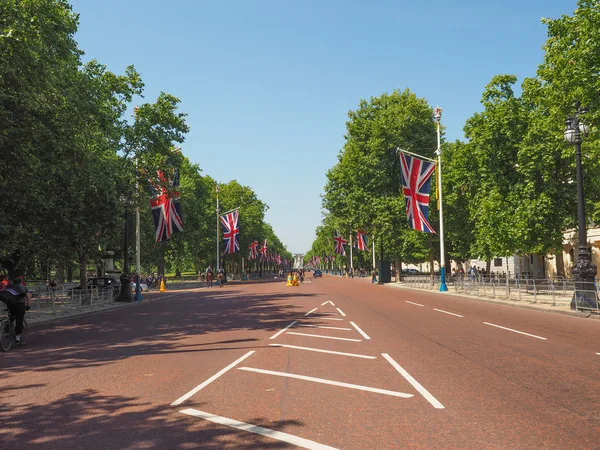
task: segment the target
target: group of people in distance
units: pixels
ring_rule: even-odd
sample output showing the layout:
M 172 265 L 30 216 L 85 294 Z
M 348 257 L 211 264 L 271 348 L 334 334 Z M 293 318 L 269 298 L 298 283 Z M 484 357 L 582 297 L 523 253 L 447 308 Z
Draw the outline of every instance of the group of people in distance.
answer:
M 226 274 L 226 270 L 222 267 L 218 270 L 217 277 L 217 283 L 221 288 L 227 281 Z M 210 264 L 206 270 L 206 284 L 208 288 L 212 287 L 214 278 L 214 273 Z

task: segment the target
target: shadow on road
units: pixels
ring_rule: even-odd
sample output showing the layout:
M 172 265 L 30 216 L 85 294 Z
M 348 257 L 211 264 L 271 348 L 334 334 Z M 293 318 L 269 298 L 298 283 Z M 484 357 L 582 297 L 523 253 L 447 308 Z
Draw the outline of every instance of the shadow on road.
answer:
M 121 449 L 191 448 L 214 449 L 232 448 L 241 449 L 257 449 L 257 435 L 242 432 L 200 419 L 185 416 L 176 410 L 154 405 L 132 397 L 102 394 L 92 389 L 73 394 L 40 407 L 33 404 L 11 405 L 0 403 L 0 439 L 3 448 L 52 449 L 76 449 L 88 448 Z M 271 422 L 261 418 L 252 418 L 249 423 L 283 431 L 290 426 L 303 426 L 302 422 L 291 420 Z M 259 446 L 266 449 L 295 448 L 274 440 L 263 439 Z
M 228 339 L 229 335 L 225 334 L 218 341 L 190 345 L 184 340 L 195 335 L 221 332 L 278 330 L 304 315 L 307 309 L 290 303 L 290 295 L 295 299 L 315 297 L 320 294 L 295 292 L 262 294 L 230 289 L 209 289 L 199 292 L 179 294 L 173 297 L 125 307 L 93 315 L 76 317 L 32 326 L 27 346 L 13 349 L 8 353 L 0 355 L 0 379 L 7 380 L 17 375 L 19 371 L 55 371 L 72 368 L 95 367 L 134 356 L 260 348 L 268 344 L 251 345 L 257 338 Z M 305 323 L 318 323 L 318 317 L 305 318 Z

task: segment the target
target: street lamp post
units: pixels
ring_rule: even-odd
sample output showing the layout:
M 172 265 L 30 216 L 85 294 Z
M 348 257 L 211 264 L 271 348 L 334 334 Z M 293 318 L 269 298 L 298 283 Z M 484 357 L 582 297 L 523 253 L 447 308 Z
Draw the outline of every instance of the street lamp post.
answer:
M 565 140 L 569 143 L 575 145 L 576 151 L 576 170 L 577 186 L 578 208 L 578 249 L 577 262 L 572 266 L 572 271 L 575 276 L 575 292 L 571 304 L 571 309 L 575 310 L 577 307 L 590 308 L 597 308 L 595 288 L 594 284 L 597 271 L 596 265 L 592 263 L 590 254 L 587 243 L 587 226 L 585 210 L 585 201 L 583 185 L 583 178 L 581 154 L 581 146 L 582 140 L 581 135 L 587 135 L 589 132 L 589 127 L 580 121 L 580 115 L 586 113 L 588 109 L 580 107 L 580 103 L 576 102 L 576 111 L 574 115 L 567 118 L 566 123 L 566 128 L 564 134 Z
M 446 284 L 445 269 L 445 256 L 444 233 L 443 208 L 442 193 L 442 171 L 441 148 L 441 139 L 440 135 L 441 131 L 440 129 L 441 125 L 442 108 L 438 107 L 435 110 L 434 116 L 437 126 L 437 147 L 436 154 L 438 159 L 437 176 L 437 184 L 438 192 L 437 190 L 439 205 L 439 225 L 440 247 L 440 292 L 445 292 L 449 290 Z
M 125 302 L 132 302 L 131 281 L 131 277 L 129 265 L 128 250 L 129 221 L 128 207 L 129 207 L 128 201 L 123 196 L 123 202 L 125 206 L 125 218 L 124 241 L 124 257 L 123 270 L 120 279 L 121 284 L 119 294 L 116 301 Z

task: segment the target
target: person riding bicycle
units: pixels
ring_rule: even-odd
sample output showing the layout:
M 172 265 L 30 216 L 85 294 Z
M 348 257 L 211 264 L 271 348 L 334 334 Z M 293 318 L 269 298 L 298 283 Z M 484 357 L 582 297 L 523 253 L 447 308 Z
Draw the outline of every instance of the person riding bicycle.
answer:
M 6 295 L 8 308 L 10 315 L 14 316 L 16 320 L 15 335 L 15 339 L 17 343 L 21 343 L 21 335 L 23 328 L 23 321 L 26 313 L 30 308 L 31 296 L 27 288 L 22 285 L 22 277 L 13 278 L 13 282 L 6 287 L 4 291 Z

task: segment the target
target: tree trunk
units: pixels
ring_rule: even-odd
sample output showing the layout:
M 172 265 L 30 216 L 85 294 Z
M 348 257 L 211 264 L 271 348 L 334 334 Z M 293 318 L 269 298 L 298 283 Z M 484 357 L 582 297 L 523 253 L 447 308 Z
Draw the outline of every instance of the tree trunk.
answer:
M 59 261 L 57 262 L 56 273 L 56 278 L 57 283 L 64 283 L 64 263 L 63 261 Z
M 429 236 L 429 246 L 430 250 L 429 255 L 430 277 L 430 282 L 432 286 L 434 283 L 434 271 L 435 273 L 434 266 L 434 262 L 433 241 L 433 237 L 430 233 Z
M 491 260 L 487 260 L 486 263 L 486 276 L 490 276 L 491 264 Z
M 79 257 L 80 279 L 80 285 L 81 289 L 86 289 L 87 287 L 87 256 L 84 251 L 80 250 L 79 253 Z
M 395 258 L 395 264 L 394 264 L 396 268 L 396 282 L 398 282 L 402 280 L 402 262 L 400 258 Z
M 556 253 L 556 266 L 557 276 L 560 277 L 565 277 L 564 263 L 563 254 L 563 250 L 561 247 Z

